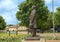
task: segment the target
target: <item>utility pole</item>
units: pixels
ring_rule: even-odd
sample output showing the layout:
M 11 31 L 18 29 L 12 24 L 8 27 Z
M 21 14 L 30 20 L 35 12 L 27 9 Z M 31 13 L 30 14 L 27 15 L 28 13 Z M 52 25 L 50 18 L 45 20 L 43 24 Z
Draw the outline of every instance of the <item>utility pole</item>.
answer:
M 55 17 L 54 14 L 54 0 L 52 0 L 52 14 L 53 14 L 52 18 L 53 22 L 52 20 L 53 24 L 53 31 L 54 35 L 53 35 L 55 39 L 55 28 L 54 17 Z

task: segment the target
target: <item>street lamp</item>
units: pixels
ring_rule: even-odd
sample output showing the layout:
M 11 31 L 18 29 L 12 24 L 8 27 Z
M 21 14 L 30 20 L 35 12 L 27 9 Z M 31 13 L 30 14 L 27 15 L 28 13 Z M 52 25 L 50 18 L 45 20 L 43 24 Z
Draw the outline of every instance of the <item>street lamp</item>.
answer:
M 55 36 L 55 28 L 54 17 L 55 17 L 54 14 L 54 0 L 52 0 L 52 11 L 53 17 L 52 15 L 53 22 L 52 20 L 53 24 L 53 28 L 54 38 Z
M 18 34 L 18 30 L 20 21 L 17 21 L 17 25 L 16 30 L 17 28 L 16 35 Z

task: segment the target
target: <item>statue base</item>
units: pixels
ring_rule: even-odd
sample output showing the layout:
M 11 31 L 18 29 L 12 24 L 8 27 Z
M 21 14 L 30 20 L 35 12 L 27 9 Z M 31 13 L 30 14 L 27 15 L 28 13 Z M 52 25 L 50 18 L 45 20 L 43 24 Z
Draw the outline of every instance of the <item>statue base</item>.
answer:
M 40 40 L 40 36 L 36 36 L 32 37 L 33 36 L 29 36 L 24 40 Z

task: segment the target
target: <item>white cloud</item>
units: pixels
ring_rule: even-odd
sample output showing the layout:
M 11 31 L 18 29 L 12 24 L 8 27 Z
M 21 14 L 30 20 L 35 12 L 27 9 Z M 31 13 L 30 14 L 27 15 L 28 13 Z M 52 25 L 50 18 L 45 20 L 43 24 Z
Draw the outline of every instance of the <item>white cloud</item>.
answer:
M 52 0 L 45 0 L 45 3 L 48 7 L 51 12 L 52 10 Z M 57 7 L 60 7 L 60 0 L 53 0 L 54 2 L 54 12 L 55 12 Z
M 17 9 L 17 5 L 11 0 L 3 0 L 1 1 L 0 1 L 0 14 L 5 20 L 7 24 L 15 24 L 17 21 L 15 16 Z M 1 12 L 2 11 L 3 9 L 3 12 Z
M 48 4 L 52 2 L 52 0 L 45 0 L 46 4 Z
M 5 20 L 7 24 L 16 24 L 17 22 L 16 16 L 15 15 L 18 9 L 18 4 L 19 4 L 25 0 L 0 0 L 0 16 L 2 16 Z
M 17 22 L 15 15 L 12 13 L 11 15 L 10 12 L 7 12 L 0 15 L 6 20 L 4 21 L 8 24 L 13 24 L 18 23 Z M 9 16 L 9 14 L 10 14 L 10 15 Z M 14 22 L 15 22 L 15 23 L 14 23 Z
M 48 4 L 52 3 L 52 0 L 45 0 L 46 4 Z M 60 0 L 53 0 L 55 4 L 56 3 L 60 3 Z
M 18 6 L 16 4 L 11 1 L 13 0 L 4 0 L 0 2 L 0 8 L 4 8 L 8 10 L 9 9 L 10 10 L 15 8 L 16 7 Z

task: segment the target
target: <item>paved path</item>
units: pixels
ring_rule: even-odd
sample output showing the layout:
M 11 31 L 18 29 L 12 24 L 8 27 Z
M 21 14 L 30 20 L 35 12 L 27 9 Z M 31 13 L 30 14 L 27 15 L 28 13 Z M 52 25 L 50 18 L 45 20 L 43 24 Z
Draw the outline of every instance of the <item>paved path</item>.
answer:
M 22 40 L 22 42 L 45 42 L 45 40 L 46 39 L 42 38 L 39 40 L 27 40 L 29 41 Z
M 41 37 L 40 42 L 45 42 L 45 40 L 46 39 L 42 38 Z

